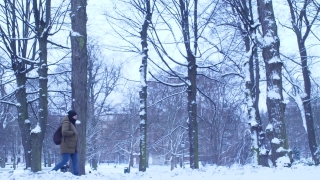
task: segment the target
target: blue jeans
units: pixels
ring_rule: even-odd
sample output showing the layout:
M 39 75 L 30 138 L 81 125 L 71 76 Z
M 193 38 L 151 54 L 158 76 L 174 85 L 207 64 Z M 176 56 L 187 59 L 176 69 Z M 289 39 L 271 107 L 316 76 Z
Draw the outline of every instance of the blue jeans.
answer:
M 72 154 L 70 153 L 63 153 L 62 156 L 62 160 L 57 164 L 56 165 L 52 170 L 58 171 L 56 170 L 58 170 L 65 165 L 66 165 L 69 160 L 70 156 L 72 161 L 73 174 L 75 175 L 79 175 L 78 164 L 78 162 L 77 153 Z

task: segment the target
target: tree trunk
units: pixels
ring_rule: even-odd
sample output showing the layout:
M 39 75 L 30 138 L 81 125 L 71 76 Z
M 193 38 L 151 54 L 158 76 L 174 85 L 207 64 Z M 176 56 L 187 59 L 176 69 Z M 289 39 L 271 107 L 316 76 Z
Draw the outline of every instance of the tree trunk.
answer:
M 51 8 L 51 0 L 46 0 L 45 11 L 46 11 L 45 16 L 45 22 L 42 21 L 43 17 L 40 17 L 40 14 L 43 14 L 42 9 L 38 9 L 37 0 L 33 0 L 33 6 L 35 22 L 35 29 L 37 33 L 37 37 L 39 44 L 39 58 L 40 60 L 38 65 L 39 83 L 39 101 L 38 121 L 37 128 L 39 125 L 40 130 L 39 132 L 36 128 L 35 131 L 31 131 L 32 142 L 31 163 L 31 168 L 32 172 L 36 172 L 42 170 L 41 164 L 43 143 L 45 135 L 47 125 L 48 113 L 48 76 L 47 53 L 47 42 L 48 34 L 50 30 Z
M 265 136 L 266 134 L 262 127 L 262 121 L 259 110 L 259 104 L 260 84 L 260 71 L 259 64 L 260 66 L 258 55 L 258 48 L 254 48 L 253 53 L 255 61 L 255 76 L 256 74 L 255 83 L 255 103 L 254 105 L 256 110 L 255 113 L 256 119 L 259 125 L 257 131 L 258 135 L 259 155 L 259 165 L 261 165 L 265 167 L 269 167 L 269 160 L 268 155 L 269 157 L 269 151 L 266 146 L 266 140 Z
M 268 116 L 270 124 L 268 125 L 266 130 L 268 138 L 271 142 L 271 159 L 274 166 L 280 165 L 281 164 L 285 166 L 290 166 L 291 162 L 289 153 L 288 148 L 288 141 L 286 136 L 286 132 L 284 118 L 285 105 L 283 102 L 282 77 L 282 64 L 279 53 L 280 39 L 278 38 L 276 21 L 275 20 L 273 9 L 272 0 L 267 1 L 263 0 L 257 0 L 259 18 L 262 28 L 263 36 L 264 40 L 262 50 L 262 55 L 265 63 L 267 84 L 267 100 Z
M 17 108 L 18 118 L 18 122 L 21 134 L 22 140 L 22 144 L 24 149 L 25 163 L 25 168 L 27 168 L 31 167 L 31 145 L 30 126 L 30 122 L 28 114 L 28 111 L 27 96 L 25 84 L 26 84 L 26 74 L 24 73 L 20 73 L 20 71 L 19 70 L 16 74 L 17 87 L 20 87 L 16 95 L 17 101 L 20 104 Z
M 316 140 L 315 130 L 314 125 L 313 115 L 311 103 L 311 82 L 308 67 L 307 55 L 306 48 L 302 39 L 296 38 L 298 39 L 299 49 L 301 59 L 302 71 L 304 82 L 305 96 L 303 99 L 303 104 L 305 112 L 304 115 L 305 115 L 306 125 L 308 136 L 308 140 L 309 146 L 311 153 L 312 158 L 315 164 L 315 165 L 319 165 L 320 152 L 318 150 L 318 146 Z
M 72 92 L 72 107 L 78 114 L 78 120 L 82 123 L 77 125 L 77 127 L 79 134 L 78 145 L 77 147 L 79 163 L 79 175 L 85 175 L 86 151 L 86 137 L 87 113 L 87 102 L 88 98 L 87 89 L 87 67 L 88 63 L 87 50 L 87 32 L 86 28 L 87 16 L 86 12 L 87 0 L 71 0 L 71 22 L 72 28 L 71 37 L 72 59 L 72 80 L 71 84 Z
M 88 96 L 88 100 L 87 104 L 88 110 L 88 127 L 94 128 L 96 130 L 97 123 L 97 119 L 95 117 L 95 107 L 94 109 L 95 103 L 94 90 L 95 84 L 96 82 L 95 77 L 93 74 L 94 57 L 95 56 L 90 53 L 94 51 L 94 46 L 92 46 L 88 51 L 88 88 L 87 86 L 88 92 L 87 90 Z M 91 162 L 91 167 L 93 170 L 97 170 L 98 165 L 96 156 L 97 152 L 96 153 L 97 149 L 96 147 L 98 142 L 96 141 L 97 139 L 97 135 L 99 135 L 95 132 L 93 132 L 94 134 L 92 138 L 91 138 L 87 140 L 91 142 L 89 143 L 87 141 L 87 146 L 89 144 L 93 147 L 88 147 L 86 148 L 93 149 L 89 154 L 92 158 L 88 160 Z
M 199 169 L 198 154 L 199 154 L 198 147 L 198 133 L 197 110 L 197 106 L 196 99 L 197 89 L 196 82 L 197 72 L 196 57 L 195 57 L 198 45 L 197 42 L 198 35 L 197 34 L 198 27 L 197 26 L 197 0 L 194 1 L 194 26 L 193 32 L 196 39 L 194 43 L 194 53 L 192 52 L 190 42 L 191 41 L 190 37 L 189 20 L 190 12 L 188 8 L 189 3 L 182 1 L 184 0 L 179 0 L 180 5 L 181 21 L 182 32 L 184 40 L 184 43 L 187 55 L 188 69 L 188 78 L 187 97 L 188 101 L 187 105 L 188 115 L 188 122 L 187 120 L 188 128 L 189 145 L 190 161 L 190 168 L 195 169 Z
M 24 40 L 17 40 L 19 33 L 17 36 L 18 27 L 19 27 L 17 22 L 19 22 L 16 12 L 17 10 L 16 1 L 11 2 L 5 1 L 5 8 L 9 11 L 6 15 L 8 22 L 6 22 L 12 26 L 6 26 L 9 28 L 7 29 L 8 33 L 7 36 L 11 38 L 10 40 L 5 39 L 2 35 L 2 39 L 5 44 L 8 51 L 11 56 L 11 61 L 12 69 L 15 75 L 16 79 L 17 90 L 15 95 L 17 100 L 17 106 L 18 122 L 21 134 L 23 148 L 24 148 L 25 161 L 26 169 L 30 167 L 31 159 L 31 153 L 30 155 L 31 150 L 30 131 L 30 122 L 28 114 L 28 108 L 26 88 L 26 83 L 27 79 L 26 76 L 27 70 L 27 66 L 24 61 L 18 60 L 18 55 L 20 55 L 24 58 L 26 58 L 27 45 L 28 39 L 27 41 L 28 35 L 29 24 L 23 22 L 22 24 L 23 34 L 23 38 L 27 38 Z M 26 3 L 25 8 L 26 20 L 29 20 L 29 7 L 30 3 Z M 4 33 L 3 29 L 1 33 Z
M 92 165 L 91 166 L 93 170 L 97 170 L 98 164 L 98 162 L 96 158 L 93 158 L 92 161 Z
M 289 5 L 292 21 L 292 26 L 296 35 L 300 56 L 302 69 L 302 73 L 304 82 L 304 91 L 305 95 L 303 98 L 303 102 L 304 114 L 301 116 L 305 116 L 306 126 L 308 137 L 309 148 L 310 148 L 312 158 L 315 164 L 315 165 L 319 165 L 320 161 L 319 162 L 320 154 L 316 138 L 315 131 L 313 116 L 311 101 L 311 88 L 312 88 L 309 71 L 308 62 L 308 58 L 307 51 L 305 46 L 305 42 L 311 30 L 312 22 L 310 23 L 306 14 L 306 10 L 309 2 L 304 1 L 303 5 L 303 9 L 298 13 L 293 4 L 292 0 L 287 0 Z M 301 33 L 304 28 L 305 30 L 304 35 Z M 300 27 L 303 23 L 306 27 Z M 319 13 L 319 9 L 318 11 L 317 13 Z M 299 16 L 299 18 L 296 17 Z
M 51 158 L 51 154 L 52 153 L 48 152 L 48 157 L 47 155 L 48 160 L 47 158 L 48 167 L 51 167 L 52 163 Z
M 175 166 L 175 157 L 172 153 L 171 158 L 171 169 L 170 167 L 171 171 L 174 170 Z
M 140 145 L 139 166 L 139 171 L 145 172 L 147 167 L 147 113 L 147 87 L 146 74 L 147 70 L 148 48 L 147 40 L 148 34 L 148 28 L 149 24 L 151 21 L 151 15 L 150 0 L 146 0 L 145 3 L 146 8 L 145 11 L 145 17 L 140 34 L 141 38 L 142 54 L 143 54 L 142 61 L 139 71 L 140 71 L 140 83 L 141 88 L 139 93 L 140 101 L 140 107 L 139 111 L 140 119 Z

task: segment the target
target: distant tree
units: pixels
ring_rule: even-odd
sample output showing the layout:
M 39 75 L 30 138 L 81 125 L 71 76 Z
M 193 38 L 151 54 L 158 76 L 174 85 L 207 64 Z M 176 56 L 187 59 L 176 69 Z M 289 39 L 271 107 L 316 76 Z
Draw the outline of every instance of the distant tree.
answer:
M 201 37 L 200 35 L 208 25 L 208 21 L 199 22 L 204 19 L 213 14 L 210 11 L 214 3 L 209 3 L 203 11 L 198 13 L 198 0 L 190 1 L 169 1 L 160 1 L 156 3 L 155 7 L 158 18 L 157 24 L 152 24 L 151 28 L 150 41 L 152 44 L 160 59 L 163 66 L 158 65 L 154 58 L 151 62 L 155 65 L 154 67 L 159 69 L 165 74 L 161 76 L 168 76 L 177 79 L 174 83 L 162 82 L 164 84 L 174 87 L 187 87 L 187 101 L 188 99 L 187 107 L 188 119 L 187 119 L 189 143 L 190 168 L 195 169 L 199 169 L 198 119 L 197 121 L 197 93 L 204 93 L 198 89 L 196 83 L 197 72 L 199 65 L 197 62 L 198 56 L 204 56 L 200 50 L 198 42 Z M 169 32 L 169 38 L 168 42 L 160 37 L 160 32 L 164 29 Z M 171 48 L 177 49 L 178 53 L 173 53 Z M 179 70 L 172 68 L 174 66 L 180 66 Z M 160 81 L 158 77 L 153 76 L 156 80 Z M 163 24 L 163 27 L 158 26 L 158 24 Z M 213 65 L 209 65 L 208 68 L 213 67 Z M 179 30 L 174 30 L 175 27 Z M 204 52 L 208 52 L 205 49 Z
M 188 153 L 187 149 L 186 151 L 187 146 L 182 147 L 181 144 L 188 144 L 187 137 L 187 127 L 185 126 L 186 112 L 185 108 L 186 103 L 185 98 L 185 88 L 176 88 L 164 85 L 158 82 L 152 81 L 148 81 L 148 86 L 150 94 L 148 100 L 148 108 L 151 110 L 147 112 L 150 119 L 149 130 L 149 151 L 155 156 L 159 156 L 164 159 L 164 163 L 171 162 L 171 170 L 177 167 L 178 162 L 180 161 L 182 166 L 183 156 L 183 152 L 185 158 Z
M 98 140 L 99 138 L 104 139 L 105 137 L 99 135 L 102 133 L 103 128 L 102 124 L 104 123 L 103 119 L 106 115 L 107 111 L 105 110 L 110 107 L 110 103 L 108 103 L 108 96 L 114 91 L 121 76 L 121 65 L 117 65 L 111 62 L 107 64 L 105 63 L 107 58 L 103 55 L 99 46 L 96 41 L 92 40 L 88 42 L 88 99 L 88 112 L 87 135 L 87 147 L 86 156 L 91 165 L 94 170 L 96 170 L 98 166 L 99 154 L 101 153 L 101 149 L 105 148 L 105 144 L 101 144 Z

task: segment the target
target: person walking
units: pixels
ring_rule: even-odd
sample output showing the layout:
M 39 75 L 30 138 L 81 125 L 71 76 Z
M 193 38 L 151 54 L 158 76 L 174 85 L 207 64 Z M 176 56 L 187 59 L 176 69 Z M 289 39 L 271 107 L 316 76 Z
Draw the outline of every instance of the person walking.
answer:
M 78 165 L 77 148 L 78 137 L 78 133 L 76 129 L 75 124 L 77 117 L 77 113 L 73 110 L 68 111 L 68 115 L 63 118 L 62 123 L 62 135 L 63 137 L 60 146 L 60 150 L 62 159 L 61 160 L 52 170 L 56 171 L 63 167 L 65 165 L 66 165 L 70 158 L 71 158 L 72 162 L 73 174 L 75 175 L 79 175 Z

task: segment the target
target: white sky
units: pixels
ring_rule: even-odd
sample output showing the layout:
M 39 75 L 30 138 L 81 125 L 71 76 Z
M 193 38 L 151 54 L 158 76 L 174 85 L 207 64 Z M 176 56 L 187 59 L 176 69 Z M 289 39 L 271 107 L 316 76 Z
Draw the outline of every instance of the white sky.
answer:
M 139 56 L 132 53 L 124 53 L 107 50 L 106 46 L 112 44 L 122 44 L 124 43 L 115 38 L 111 35 L 115 33 L 109 26 L 106 20 L 104 13 L 114 13 L 115 4 L 117 4 L 117 0 L 112 1 L 104 0 L 88 0 L 87 12 L 88 16 L 87 28 L 88 32 L 88 36 L 97 40 L 102 47 L 103 52 L 105 56 L 108 61 L 125 62 L 123 65 L 123 72 L 124 78 L 132 80 L 139 81 L 139 67 L 141 63 L 141 59 Z M 281 0 L 274 0 L 274 8 L 277 20 L 278 30 L 279 35 L 281 43 L 280 52 L 288 56 L 293 56 L 299 57 L 298 54 L 296 38 L 293 32 L 283 27 L 280 23 L 290 25 L 289 16 L 289 10 L 285 2 Z M 262 109 L 266 109 L 265 101 L 266 99 L 266 89 L 264 85 L 261 85 L 261 91 L 260 106 Z M 316 46 L 308 50 L 310 55 L 320 55 L 316 53 L 319 53 L 319 46 Z M 313 44 L 317 43 L 320 44 L 315 38 L 313 38 L 306 42 L 309 44 Z M 312 71 L 315 69 L 311 67 L 311 70 L 313 77 L 317 71 Z M 150 64 L 148 67 L 150 71 L 152 66 Z M 301 77 L 297 73 L 294 77 Z M 149 51 L 149 55 L 152 56 L 152 51 Z M 137 38 L 137 44 L 141 40 Z M 312 67 L 317 67 L 318 64 L 316 64 Z M 122 7 L 116 6 L 117 9 Z M 125 13 L 131 13 L 126 11 Z M 296 69 L 300 72 L 300 69 Z M 295 59 L 298 61 L 300 59 Z

